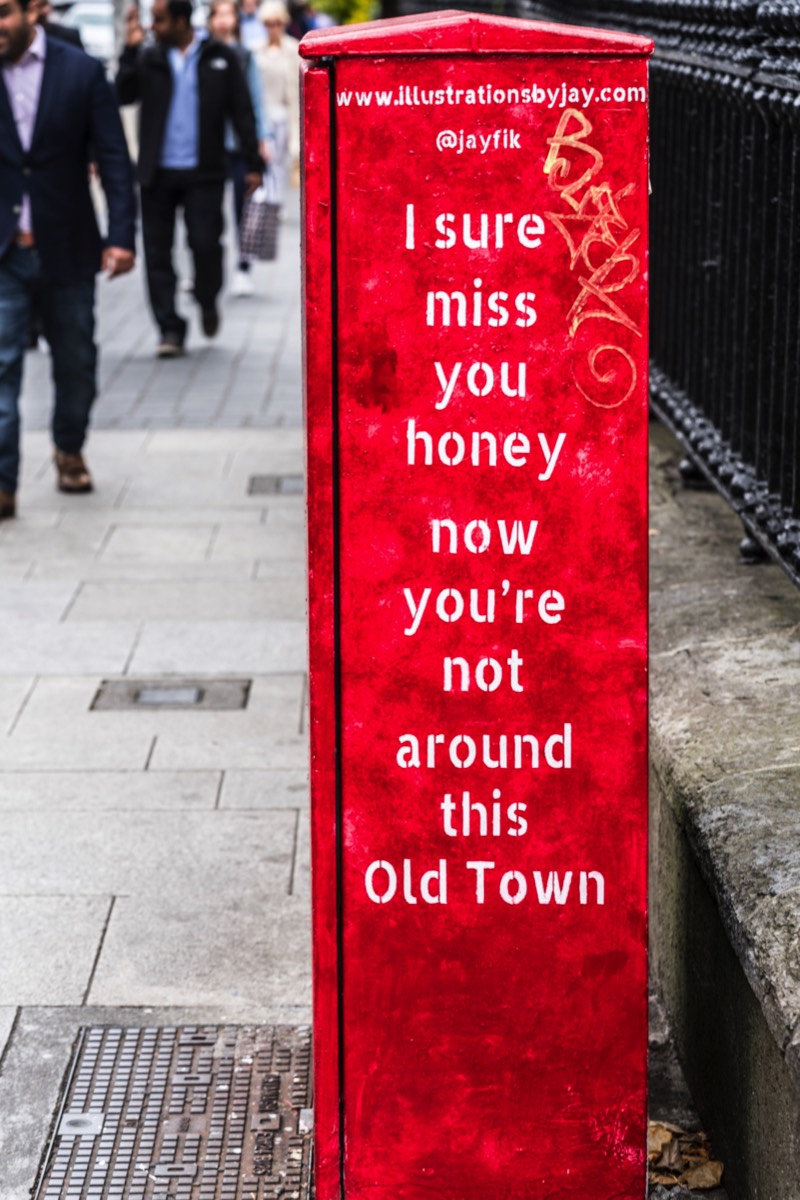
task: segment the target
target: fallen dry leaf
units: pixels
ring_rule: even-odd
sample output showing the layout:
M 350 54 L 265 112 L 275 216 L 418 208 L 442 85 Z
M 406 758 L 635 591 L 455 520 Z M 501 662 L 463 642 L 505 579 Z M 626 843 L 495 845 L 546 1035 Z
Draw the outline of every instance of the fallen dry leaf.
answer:
M 655 1156 L 655 1160 L 660 1157 L 663 1147 L 671 1142 L 673 1134 L 669 1127 L 654 1122 L 650 1122 L 648 1128 L 648 1143 L 647 1148 L 649 1157 Z
M 717 1161 L 709 1161 L 693 1167 L 682 1175 L 680 1182 L 693 1189 L 710 1189 L 718 1186 L 723 1178 L 724 1165 Z
M 650 1166 L 650 1185 L 683 1186 L 699 1190 L 716 1188 L 722 1180 L 725 1165 L 713 1159 L 707 1136 L 704 1132 L 690 1133 L 666 1122 L 650 1122 L 648 1126 L 648 1155 Z
M 683 1170 L 686 1164 L 681 1152 L 680 1143 L 675 1139 L 671 1139 L 669 1143 L 664 1146 L 660 1157 L 655 1164 L 658 1169 L 675 1170 L 679 1172 Z

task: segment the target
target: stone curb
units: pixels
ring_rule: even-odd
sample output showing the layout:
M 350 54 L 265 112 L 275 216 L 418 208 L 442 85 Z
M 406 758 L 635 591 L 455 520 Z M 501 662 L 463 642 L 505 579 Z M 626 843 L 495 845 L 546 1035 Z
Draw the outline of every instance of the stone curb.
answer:
M 683 452 L 663 427 L 652 427 L 651 585 L 651 764 L 654 786 L 652 905 L 654 966 L 685 1061 L 692 1053 L 702 1019 L 693 1010 L 699 1003 L 716 1005 L 718 1032 L 742 1061 L 730 1064 L 730 1086 L 736 1086 L 744 1129 L 719 1131 L 749 1184 L 729 1187 L 733 1197 L 797 1200 L 796 1164 L 800 1159 L 800 593 L 774 564 L 746 567 L 738 560 L 739 522 L 716 495 L 683 491 L 676 466 Z M 695 950 L 698 959 L 725 953 L 710 942 L 723 933 L 734 953 L 773 1040 L 783 1080 L 768 1080 L 765 1064 L 747 1063 L 748 1046 L 741 1044 L 743 1021 L 732 996 L 704 977 L 707 962 L 686 960 L 692 921 L 703 926 L 703 901 L 688 911 L 694 883 L 687 883 L 681 896 L 674 878 L 680 871 L 697 872 L 714 899 L 719 930 L 708 915 L 707 944 Z M 702 1114 L 713 1128 L 723 1117 L 711 1112 L 726 1068 L 708 1060 L 703 1067 L 683 1061 Z M 765 1127 L 775 1122 L 751 1119 L 753 1107 L 770 1108 L 769 1086 L 782 1095 L 783 1146 L 772 1144 Z M 748 1096 L 744 1078 L 755 1091 Z

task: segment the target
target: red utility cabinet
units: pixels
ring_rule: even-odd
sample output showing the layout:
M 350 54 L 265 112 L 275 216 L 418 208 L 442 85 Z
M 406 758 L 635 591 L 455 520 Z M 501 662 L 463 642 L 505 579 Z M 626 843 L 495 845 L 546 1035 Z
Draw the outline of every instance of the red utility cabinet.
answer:
M 451 12 L 316 32 L 302 42 L 310 609 L 317 1200 L 641 1200 L 646 1187 L 646 816 L 647 61 L 651 43 L 620 34 Z

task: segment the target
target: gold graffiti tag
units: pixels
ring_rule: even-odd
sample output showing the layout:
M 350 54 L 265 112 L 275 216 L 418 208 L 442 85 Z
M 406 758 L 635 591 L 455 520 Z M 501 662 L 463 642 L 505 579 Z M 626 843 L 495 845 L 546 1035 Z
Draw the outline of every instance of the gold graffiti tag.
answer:
M 571 271 L 579 270 L 580 291 L 568 315 L 568 332 L 572 340 L 583 323 L 595 319 L 604 319 L 622 326 L 641 338 L 641 331 L 625 310 L 620 294 L 637 279 L 641 271 L 640 259 L 633 249 L 642 234 L 639 228 L 631 229 L 622 212 L 622 202 L 634 191 L 635 185 L 630 184 L 615 192 L 608 183 L 595 180 L 604 168 L 604 156 L 588 141 L 593 127 L 584 114 L 574 109 L 565 109 L 556 132 L 547 142 L 549 148 L 544 167 L 550 187 L 568 206 L 568 210 L 546 214 L 560 232 L 569 250 Z M 609 366 L 609 355 L 622 359 L 618 370 L 624 369 L 629 376 L 629 384 L 622 399 L 608 403 L 589 395 L 576 377 L 576 384 L 587 399 L 600 407 L 616 407 L 631 397 L 637 380 L 637 366 L 631 355 L 619 345 L 606 341 L 588 350 L 587 361 L 592 376 L 598 383 L 611 387 L 619 382 L 614 365 Z M 606 365 L 605 369 L 597 362 L 601 355 Z

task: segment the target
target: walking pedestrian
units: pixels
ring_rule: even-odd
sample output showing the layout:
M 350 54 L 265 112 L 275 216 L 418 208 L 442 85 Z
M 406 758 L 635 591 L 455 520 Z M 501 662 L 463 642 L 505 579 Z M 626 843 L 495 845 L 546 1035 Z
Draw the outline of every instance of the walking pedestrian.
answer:
M 232 48 L 246 80 L 255 116 L 260 155 L 267 163 L 271 157 L 269 142 L 271 131 L 266 118 L 260 74 L 252 53 L 241 43 L 239 14 L 234 0 L 212 0 L 209 11 L 208 27 L 210 34 Z M 241 226 L 246 190 L 247 163 L 233 129 L 229 125 L 226 131 L 227 176 L 232 184 L 235 222 L 240 250 L 238 263 L 231 288 L 231 295 L 239 297 L 253 295 L 253 286 L 250 260 L 241 252 Z
M 273 127 L 274 150 L 270 165 L 275 177 L 276 188 L 280 203 L 284 198 L 290 169 L 299 163 L 300 136 L 299 131 L 299 65 L 298 42 L 286 33 L 290 15 L 282 0 L 264 0 L 259 9 L 259 16 L 266 30 L 267 42 L 254 52 L 260 72 L 268 119 Z
M 53 11 L 51 0 L 29 0 L 30 4 L 36 8 L 37 22 L 45 31 L 48 36 L 70 43 L 80 49 L 84 49 L 83 43 L 79 29 L 67 26 L 51 19 Z
M 32 297 L 36 300 L 51 353 L 54 394 L 52 428 L 58 489 L 71 493 L 90 492 L 93 483 L 82 453 L 96 390 L 97 352 L 94 337 L 95 274 L 102 268 L 112 277 L 131 270 L 135 260 L 135 202 L 131 164 L 113 94 L 99 62 L 66 42 L 48 39 L 37 22 L 38 8 L 27 0 L 2 0 L 0 7 L 0 257 L 0 519 L 14 517 L 20 459 L 18 406 Z M 108 244 L 104 251 L 89 190 L 89 150 L 97 164 L 108 207 Z
M 172 256 L 177 210 L 182 207 L 194 268 L 193 295 L 200 308 L 203 333 L 210 338 L 217 334 L 220 322 L 217 301 L 223 282 L 223 199 L 226 167 L 225 134 L 227 121 L 234 126 L 247 167 L 246 188 L 254 191 L 262 179 L 263 163 L 259 154 L 254 114 L 246 84 L 233 50 L 205 32 L 193 30 L 191 0 L 155 0 L 151 12 L 154 41 L 147 42 L 135 6 L 126 16 L 126 45 L 121 55 L 116 82 L 120 104 L 140 103 L 138 175 L 141 187 L 142 228 L 149 298 L 160 333 L 157 356 L 172 357 L 183 354 L 188 323 L 176 310 L 176 277 Z
M 240 31 L 242 44 L 251 51 L 266 43 L 266 32 L 258 14 L 258 0 L 241 0 L 239 11 Z
M 35 7 L 37 18 L 37 22 L 44 30 L 47 36 L 68 42 L 80 49 L 84 49 L 83 43 L 79 30 L 51 20 L 53 9 L 50 0 L 29 0 L 31 7 Z M 29 329 L 27 346 L 28 350 L 37 348 L 42 334 L 42 325 L 35 305 L 32 301 L 29 322 Z
M 309 0 L 288 0 L 287 7 L 287 34 L 299 42 L 309 32 L 314 28 Z

